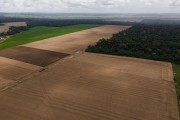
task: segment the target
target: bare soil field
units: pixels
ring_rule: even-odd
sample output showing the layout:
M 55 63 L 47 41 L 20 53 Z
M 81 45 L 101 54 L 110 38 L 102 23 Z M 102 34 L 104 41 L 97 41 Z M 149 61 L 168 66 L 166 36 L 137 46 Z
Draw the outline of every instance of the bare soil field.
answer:
M 100 38 L 107 37 L 111 37 L 113 34 L 128 28 L 127 26 L 103 26 L 62 36 L 44 40 L 24 45 L 24 47 L 15 48 L 11 51 L 21 49 L 25 51 L 25 53 L 15 51 L 13 55 L 8 55 L 13 52 L 4 53 L 4 57 L 0 57 L 0 65 L 2 66 L 0 69 L 0 84 L 4 90 L 0 92 L 0 118 L 3 120 L 179 120 L 179 115 L 175 87 L 173 77 L 172 66 L 170 63 L 124 57 L 88 53 L 84 53 L 83 50 L 90 44 L 96 43 Z M 68 56 L 52 64 L 48 65 L 45 69 L 39 66 L 33 65 L 39 56 L 32 51 L 33 47 L 39 51 L 47 51 L 71 54 L 71 56 Z M 39 52 L 40 58 L 46 61 L 52 57 L 51 54 L 44 52 Z M 26 57 L 30 57 L 32 64 L 29 64 Z M 20 61 L 16 60 L 20 59 L 15 57 L 17 56 L 21 57 Z M 47 57 L 41 56 L 41 53 Z M 9 56 L 13 56 L 11 60 Z M 39 69 L 44 69 L 43 72 Z
M 128 26 L 106 25 L 101 27 L 93 28 L 88 30 L 84 30 L 80 32 L 77 32 L 65 35 L 52 38 L 47 39 L 40 41 L 39 41 L 24 45 L 23 46 L 36 48 L 48 50 L 59 52 L 67 53 L 72 54 L 78 51 L 82 51 L 86 49 L 90 44 L 95 44 L 99 39 L 104 38 L 108 38 L 112 36 L 112 34 L 122 31 L 130 27 Z
M 33 48 L 26 47 L 20 46 L 18 47 L 17 47 L 0 51 L 0 56 L 16 60 L 31 64 L 40 66 L 45 67 L 50 64 L 55 62 L 63 58 L 68 56 L 69 54 L 62 53 L 56 52 L 45 50 Z
M 49 69 L 35 75 L 31 75 L 22 83 L 0 94 L 0 115 L 2 119 L 11 120 L 84 120 L 157 120 L 179 120 L 176 96 L 172 76 L 172 66 L 168 63 L 145 60 L 122 57 L 115 57 L 113 56 L 85 53 L 75 55 L 62 60 L 50 66 Z
M 12 22 L 8 23 L 4 23 L 4 25 L 2 26 L 0 26 L 0 32 L 6 31 L 10 28 L 8 27 L 15 26 L 13 27 L 23 26 L 27 26 L 26 22 Z
M 61 36 L 40 41 L 13 48 L 7 49 L 0 52 L 0 64 L 2 65 L 0 69 L 1 70 L 0 77 L 1 78 L 0 85 L 0 90 L 5 89 L 21 80 L 20 78 L 25 76 L 29 74 L 29 73 L 41 71 L 42 67 L 44 67 L 64 57 L 68 56 L 68 53 L 73 53 L 77 51 L 81 51 L 83 47 L 84 49 L 92 42 L 94 43 L 99 40 L 99 38 L 112 36 L 113 33 L 116 33 L 129 27 L 125 26 L 101 26 L 103 27 L 99 27 L 74 33 L 72 34 Z M 29 70 L 29 66 L 36 66 L 34 67 L 38 69 Z M 85 37 L 88 37 L 88 41 L 86 41 Z M 76 45 L 75 42 L 79 42 Z M 31 47 L 25 47 L 27 46 L 33 46 Z M 67 51 L 71 51 L 72 52 L 67 52 Z M 27 68 L 28 70 L 26 70 L 26 66 Z M 67 44 L 66 46 L 64 45 Z
M 0 67 L 1 65 L 0 70 L 0 91 L 1 91 L 8 88 L 8 87 L 17 82 L 21 81 L 21 77 L 22 78 L 34 72 L 39 70 L 40 69 L 42 68 L 40 67 L 35 65 L 29 64 L 15 60 L 9 59 L 10 58 L 0 57 Z

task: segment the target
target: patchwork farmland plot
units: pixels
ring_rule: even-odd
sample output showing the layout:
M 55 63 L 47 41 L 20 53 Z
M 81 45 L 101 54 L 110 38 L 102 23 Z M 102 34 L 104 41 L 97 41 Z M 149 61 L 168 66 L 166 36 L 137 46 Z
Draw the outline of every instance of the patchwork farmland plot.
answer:
M 21 81 L 21 79 L 20 78 L 25 76 L 36 71 L 43 69 L 42 66 L 44 67 L 64 57 L 69 54 L 73 54 L 76 52 L 89 45 L 90 41 L 87 41 L 83 38 L 85 37 L 89 34 L 92 36 L 91 34 L 94 33 L 93 37 L 91 38 L 91 43 L 95 43 L 100 39 L 98 38 L 106 37 L 110 37 L 112 34 L 128 28 L 129 27 L 123 26 L 103 26 L 101 27 L 93 28 L 91 29 L 65 35 L 44 40 L 32 43 L 27 44 L 13 48 L 1 51 L 0 52 L 1 59 L 0 63 L 2 64 L 1 70 L 2 72 L 0 75 L 0 79 L 3 84 L 2 87 L 3 89 L 15 84 L 19 81 Z M 69 42 L 72 41 L 78 41 L 80 47 L 75 47 L 78 45 L 76 44 L 71 44 L 70 43 L 71 47 L 67 46 L 63 46 L 69 38 Z M 25 68 L 24 67 L 29 66 L 26 68 L 30 68 L 31 71 L 27 71 L 27 73 L 26 74 L 17 69 L 21 68 Z M 51 44 L 55 46 L 47 47 L 47 49 L 44 49 L 45 47 L 51 45 Z M 18 75 L 12 78 L 9 78 L 9 76 L 15 76 L 13 75 Z M 103 30 L 108 28 L 108 31 L 104 32 L 103 31 Z M 73 38 L 73 36 L 76 36 L 76 39 Z M 64 43 L 60 42 L 64 40 Z M 12 71 L 17 71 L 15 72 L 10 72 Z M 71 51 L 72 52 L 68 52 L 66 51 Z M 82 27 L 84 28 L 84 24 Z M 1 87 L 0 85 L 0 89 L 1 91 Z M 31 68 L 32 66 L 33 70 Z M 53 42 L 54 44 L 51 43 Z
M 0 50 L 8 48 L 15 47 L 19 45 L 23 45 L 24 44 L 33 42 L 41 40 L 48 38 L 49 38 L 66 34 L 80 31 L 96 27 L 100 26 L 98 25 L 93 25 L 83 24 L 79 24 L 81 25 L 76 25 L 60 27 L 35 27 L 30 29 L 30 30 L 22 32 L 18 34 L 12 36 L 2 43 L 0 43 Z
M 54 62 L 58 61 L 58 60 L 68 56 L 69 54 L 62 53 L 56 52 L 45 50 L 38 49 L 26 47 L 20 46 L 18 47 L 17 47 L 1 51 L 0 54 L 0 56 L 16 60 L 24 62 L 31 64 L 37 65 L 40 66 L 45 67 L 50 64 Z
M 0 64 L 4 65 L 0 70 L 5 72 L 0 73 L 0 83 L 2 90 L 0 94 L 0 115 L 1 119 L 10 120 L 81 120 L 159 120 L 179 120 L 176 95 L 173 77 L 172 67 L 170 63 L 124 57 L 86 53 L 83 52 L 89 44 L 94 44 L 101 38 L 107 38 L 112 36 L 112 34 L 130 28 L 127 26 L 102 26 L 87 30 L 47 39 L 23 45 L 20 47 L 5 50 L 5 52 L 9 51 L 20 50 L 21 54 L 24 49 L 33 50 L 41 50 L 45 56 L 49 57 L 49 59 L 43 59 L 48 61 L 52 57 L 51 54 L 46 54 L 46 52 L 64 53 L 70 55 L 52 64 L 46 64 L 46 70 L 39 72 L 37 72 L 44 68 L 33 62 L 28 62 L 26 56 L 24 60 L 16 58 L 18 51 L 14 55 L 10 55 L 0 52 Z M 26 55 L 37 61 L 38 56 L 26 52 L 22 55 Z M 9 65 L 6 68 L 5 65 Z

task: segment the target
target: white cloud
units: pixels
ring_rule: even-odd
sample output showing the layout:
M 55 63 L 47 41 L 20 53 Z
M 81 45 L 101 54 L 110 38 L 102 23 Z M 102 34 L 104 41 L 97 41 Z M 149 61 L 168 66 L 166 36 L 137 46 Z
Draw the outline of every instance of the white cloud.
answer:
M 150 5 L 149 6 L 157 4 L 159 1 L 160 0 L 141 0 L 139 1 L 146 5 Z
M 1 7 L 0 8 L 2 8 L 10 6 L 14 4 L 14 0 L 12 0 L 11 4 L 9 1 L 10 0 L 0 0 L 0 5 Z
M 118 11 L 125 12 L 140 12 L 145 11 L 149 12 L 157 10 L 157 11 L 168 12 L 179 12 L 177 7 L 180 6 L 180 0 L 131 0 L 0 0 L 0 12 L 114 12 Z M 176 9 L 173 8 L 175 7 Z
M 180 0 L 172 0 L 170 4 L 170 6 L 180 6 Z
M 80 7 L 94 8 L 92 9 L 96 8 L 101 7 L 99 8 L 104 7 L 117 7 L 126 5 L 131 2 L 129 1 L 131 0 L 85 0 L 87 1 L 83 0 L 61 0 L 63 3 L 70 7 L 75 7 L 82 6 Z
M 102 6 L 107 7 L 119 7 L 124 6 L 130 4 L 130 0 L 103 0 L 101 3 Z

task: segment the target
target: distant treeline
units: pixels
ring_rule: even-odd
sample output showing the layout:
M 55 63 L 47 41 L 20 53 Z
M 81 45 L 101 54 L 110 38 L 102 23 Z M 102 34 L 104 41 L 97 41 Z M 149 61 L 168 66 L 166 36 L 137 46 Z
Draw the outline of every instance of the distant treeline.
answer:
M 139 25 L 141 24 L 133 26 L 129 29 L 124 31 L 117 34 L 114 34 L 112 38 L 108 39 L 102 39 L 95 45 L 87 47 L 89 48 L 85 51 L 90 52 L 115 55 L 126 56 L 143 58 L 150 59 L 166 61 L 174 62 L 179 63 L 180 61 L 180 25 L 176 26 L 170 25 Z
M 81 24 L 98 24 L 105 25 L 103 24 L 110 25 L 133 25 L 137 23 L 133 22 L 129 22 L 113 21 L 108 21 L 97 19 L 51 19 L 35 18 L 22 18 L 6 17 L 0 17 L 0 23 L 9 22 L 26 22 L 28 27 L 42 26 L 49 26 L 56 27 L 72 25 Z
M 143 24 L 156 25 L 180 25 L 180 20 L 173 20 L 159 19 L 146 19 L 140 22 Z
M 58 27 L 71 25 L 82 24 L 92 24 L 109 25 L 133 25 L 137 23 L 131 22 L 123 22 L 111 21 L 107 21 L 96 19 L 51 19 L 35 18 L 23 18 L 7 17 L 0 17 L 0 26 L 2 23 L 13 22 L 25 22 L 27 23 L 27 27 L 23 26 L 25 27 L 10 27 L 9 31 L 8 32 L 0 33 L 0 36 L 6 36 L 11 35 L 22 32 L 23 31 L 28 30 L 30 28 L 38 26 L 43 26 Z

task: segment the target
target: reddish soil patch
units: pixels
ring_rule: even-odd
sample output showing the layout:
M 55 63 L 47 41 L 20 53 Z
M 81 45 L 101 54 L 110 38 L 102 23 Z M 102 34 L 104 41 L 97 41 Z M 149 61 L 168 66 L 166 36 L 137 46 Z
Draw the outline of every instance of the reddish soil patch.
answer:
M 44 67 L 59 60 L 60 59 L 61 59 L 69 55 L 69 54 L 62 53 L 56 52 L 45 50 L 38 49 L 34 48 L 20 46 L 18 47 L 17 47 L 9 49 L 4 50 L 0 52 L 0 56 L 12 59 L 17 60 L 28 63 Z

